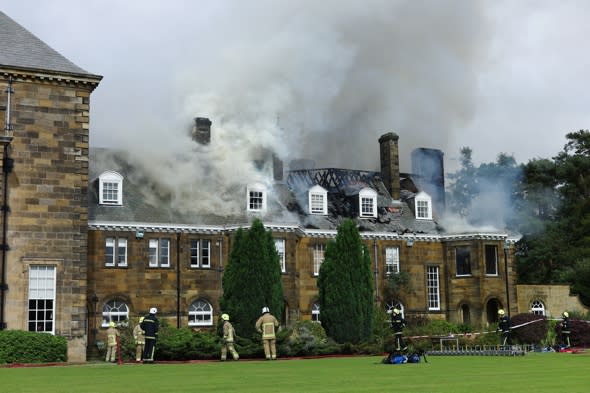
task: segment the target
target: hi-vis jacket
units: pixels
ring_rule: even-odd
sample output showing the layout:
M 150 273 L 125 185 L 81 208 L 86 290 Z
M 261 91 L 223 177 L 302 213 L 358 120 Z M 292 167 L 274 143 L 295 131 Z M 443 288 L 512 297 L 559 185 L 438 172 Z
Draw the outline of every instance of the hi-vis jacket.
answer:
M 275 330 L 279 327 L 279 323 L 277 319 L 273 315 L 269 313 L 265 313 L 257 320 L 256 325 L 256 329 L 260 332 L 262 332 L 262 339 L 275 339 L 276 335 Z

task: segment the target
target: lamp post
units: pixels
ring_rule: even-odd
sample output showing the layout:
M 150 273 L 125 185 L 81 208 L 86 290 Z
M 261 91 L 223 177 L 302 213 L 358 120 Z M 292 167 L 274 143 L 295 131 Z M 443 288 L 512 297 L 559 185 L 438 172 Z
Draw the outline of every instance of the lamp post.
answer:
M 508 254 L 510 247 L 510 246 L 507 240 L 506 241 L 505 239 L 503 248 L 504 250 L 504 256 L 505 278 L 506 300 L 506 306 L 508 315 L 510 318 L 510 305 L 509 284 L 508 263 Z

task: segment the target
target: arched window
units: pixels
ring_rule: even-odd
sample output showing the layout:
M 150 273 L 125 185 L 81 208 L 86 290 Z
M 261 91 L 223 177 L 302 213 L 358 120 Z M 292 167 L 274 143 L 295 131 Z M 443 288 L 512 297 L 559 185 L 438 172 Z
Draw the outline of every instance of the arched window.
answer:
M 123 177 L 119 173 L 111 171 L 107 171 L 102 173 L 99 177 L 99 203 L 105 205 L 122 205 L 123 181 Z
M 544 316 L 545 314 L 545 306 L 543 302 L 539 300 L 534 300 L 531 304 L 531 312 L 536 315 L 539 315 Z
M 111 300 L 104 305 L 102 315 L 102 327 L 108 327 L 110 322 L 114 322 L 118 325 L 126 326 L 126 324 L 129 318 L 129 308 L 125 302 L 118 300 Z
M 312 308 L 312 321 L 314 322 L 321 323 L 320 318 L 320 307 L 319 303 L 315 302 L 317 303 L 313 303 Z
M 388 302 L 386 306 L 386 310 L 387 314 L 391 314 L 392 313 L 394 308 L 396 308 L 399 310 L 400 310 L 402 317 L 405 317 L 404 307 L 402 303 L 398 301 L 394 300 L 389 302 Z
M 189 320 L 189 326 L 213 326 L 213 310 L 211 304 L 205 300 L 199 299 L 194 302 L 190 305 L 188 314 Z

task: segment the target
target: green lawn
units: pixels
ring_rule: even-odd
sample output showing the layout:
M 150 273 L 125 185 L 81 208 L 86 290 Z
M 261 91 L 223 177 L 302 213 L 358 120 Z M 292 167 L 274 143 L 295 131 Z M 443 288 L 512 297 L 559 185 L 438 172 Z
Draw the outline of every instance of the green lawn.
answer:
M 0 368 L 0 391 L 10 393 L 30 392 L 39 393 L 136 393 L 231 392 L 450 392 L 482 393 L 487 392 L 540 392 L 569 393 L 590 391 L 590 352 L 586 354 L 533 353 L 518 357 L 480 356 L 428 357 L 428 363 L 397 365 L 385 365 L 380 363 L 382 357 L 364 357 L 282 360 L 272 362 L 244 360 L 240 361 L 141 365 L 128 364 L 120 366 L 107 364 L 92 364 L 73 366 L 34 367 L 18 368 Z

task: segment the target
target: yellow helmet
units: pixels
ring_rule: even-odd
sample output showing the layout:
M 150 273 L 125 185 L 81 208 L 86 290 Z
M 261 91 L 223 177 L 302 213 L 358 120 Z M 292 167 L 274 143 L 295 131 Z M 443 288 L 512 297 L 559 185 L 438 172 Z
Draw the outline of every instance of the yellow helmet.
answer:
M 505 313 L 503 309 L 499 309 L 498 311 L 498 315 L 499 315 L 503 316 Z
M 400 310 L 396 308 L 394 308 L 393 311 L 394 314 L 396 315 L 400 314 Z
M 143 322 L 143 321 L 145 317 L 143 317 L 143 316 L 139 318 L 139 323 Z
M 115 327 L 116 326 L 115 322 L 111 321 L 110 323 L 109 321 L 109 327 Z
M 563 313 L 563 317 L 568 318 L 569 317 L 569 313 L 566 311 L 564 312 Z
M 222 320 L 227 321 L 229 321 L 229 315 L 224 313 L 224 314 L 221 315 Z

